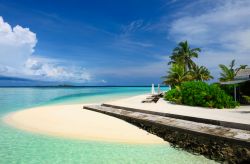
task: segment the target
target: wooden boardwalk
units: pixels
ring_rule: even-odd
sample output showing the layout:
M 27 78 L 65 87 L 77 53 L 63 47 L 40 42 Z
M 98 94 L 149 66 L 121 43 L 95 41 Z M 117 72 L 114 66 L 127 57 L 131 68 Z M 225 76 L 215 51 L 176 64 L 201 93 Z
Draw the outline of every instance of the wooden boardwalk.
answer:
M 225 121 L 221 120 L 217 120 L 209 118 L 204 118 L 191 116 L 176 114 L 164 112 L 153 111 L 140 109 L 128 107 L 119 106 L 117 105 L 104 103 L 103 105 L 102 103 L 102 107 L 108 107 L 130 111 L 144 113 L 149 114 L 162 116 L 166 117 L 173 118 L 190 121 L 195 122 L 203 123 L 208 124 L 216 125 L 225 127 L 238 129 L 250 131 L 250 124 L 239 123 L 235 122 Z

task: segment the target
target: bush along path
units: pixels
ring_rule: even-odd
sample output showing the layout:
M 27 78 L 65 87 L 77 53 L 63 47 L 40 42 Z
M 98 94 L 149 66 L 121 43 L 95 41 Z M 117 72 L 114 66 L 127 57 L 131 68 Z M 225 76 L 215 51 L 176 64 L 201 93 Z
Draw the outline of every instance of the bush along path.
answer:
M 213 108 L 234 108 L 240 104 L 236 102 L 235 102 L 231 96 L 227 95 L 225 91 L 220 88 L 217 84 L 212 84 L 210 85 L 204 82 L 200 81 L 192 81 L 188 82 L 185 82 L 171 90 L 166 93 L 164 97 L 166 101 L 167 100 L 173 102 L 177 104 L 183 104 L 193 106 L 197 106 Z

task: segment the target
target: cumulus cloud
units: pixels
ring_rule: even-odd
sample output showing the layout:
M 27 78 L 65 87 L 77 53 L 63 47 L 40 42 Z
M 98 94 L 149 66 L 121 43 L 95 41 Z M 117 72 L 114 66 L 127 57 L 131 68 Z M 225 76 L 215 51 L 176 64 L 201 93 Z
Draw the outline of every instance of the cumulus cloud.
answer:
M 207 11 L 193 15 L 185 15 L 173 21 L 170 26 L 169 33 L 170 37 L 177 42 L 184 40 L 188 40 L 193 46 L 197 46 L 202 47 L 203 51 L 201 56 L 198 61 L 209 67 L 217 72 L 219 72 L 218 64 L 222 63 L 225 64 L 229 63 L 232 59 L 236 59 L 237 63 L 242 64 L 250 64 L 249 50 L 250 52 L 250 19 L 249 21 L 250 13 L 250 1 L 244 0 L 242 1 L 220 1 Z M 196 8 L 195 4 L 193 7 Z
M 24 28 L 18 25 L 12 28 L 8 23 L 4 22 L 3 18 L 0 15 L 0 65 L 4 66 L 15 67 L 20 69 L 26 61 L 34 51 L 34 48 L 37 42 L 36 35 L 35 33 L 31 32 L 28 28 Z
M 31 79 L 63 81 L 79 82 L 80 83 L 88 81 L 92 78 L 86 69 L 81 67 L 76 67 L 60 64 L 56 60 L 48 58 L 34 57 L 34 53 L 37 42 L 36 34 L 28 28 L 24 28 L 18 25 L 12 28 L 11 25 L 4 21 L 0 15 L 0 75 L 20 77 L 31 78 Z

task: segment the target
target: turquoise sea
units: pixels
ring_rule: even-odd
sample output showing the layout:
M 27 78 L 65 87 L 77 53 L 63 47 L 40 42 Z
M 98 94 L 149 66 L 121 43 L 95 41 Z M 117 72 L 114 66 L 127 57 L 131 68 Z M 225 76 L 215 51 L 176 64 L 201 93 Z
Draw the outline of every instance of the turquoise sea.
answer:
M 144 163 L 154 164 L 165 163 L 198 163 L 214 163 L 214 161 L 209 160 L 202 156 L 194 155 L 184 151 L 178 150 L 167 145 L 138 145 L 113 143 L 66 139 L 25 132 L 11 127 L 3 123 L 1 119 L 0 124 L 0 164 L 10 164 L 14 163 L 33 164 L 38 164 L 42 163 L 46 164 L 55 163 L 61 164 L 68 163 L 94 163 L 99 164 L 106 163 L 110 164 L 125 163 L 133 163 L 137 164 Z M 21 110 L 30 107 L 43 105 L 63 103 L 63 104 L 82 103 L 99 103 L 108 100 L 116 99 L 150 92 L 150 87 L 66 87 L 5 87 L 0 89 L 0 118 L 11 112 Z M 167 88 L 163 88 L 163 90 L 167 90 Z

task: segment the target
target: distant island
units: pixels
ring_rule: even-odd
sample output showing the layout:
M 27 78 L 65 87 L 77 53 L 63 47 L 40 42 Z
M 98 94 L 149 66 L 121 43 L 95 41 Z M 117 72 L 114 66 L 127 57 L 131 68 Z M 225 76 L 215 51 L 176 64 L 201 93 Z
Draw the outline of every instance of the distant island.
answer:
M 64 84 L 59 84 L 61 85 L 57 85 L 57 87 L 74 87 L 74 85 Z

